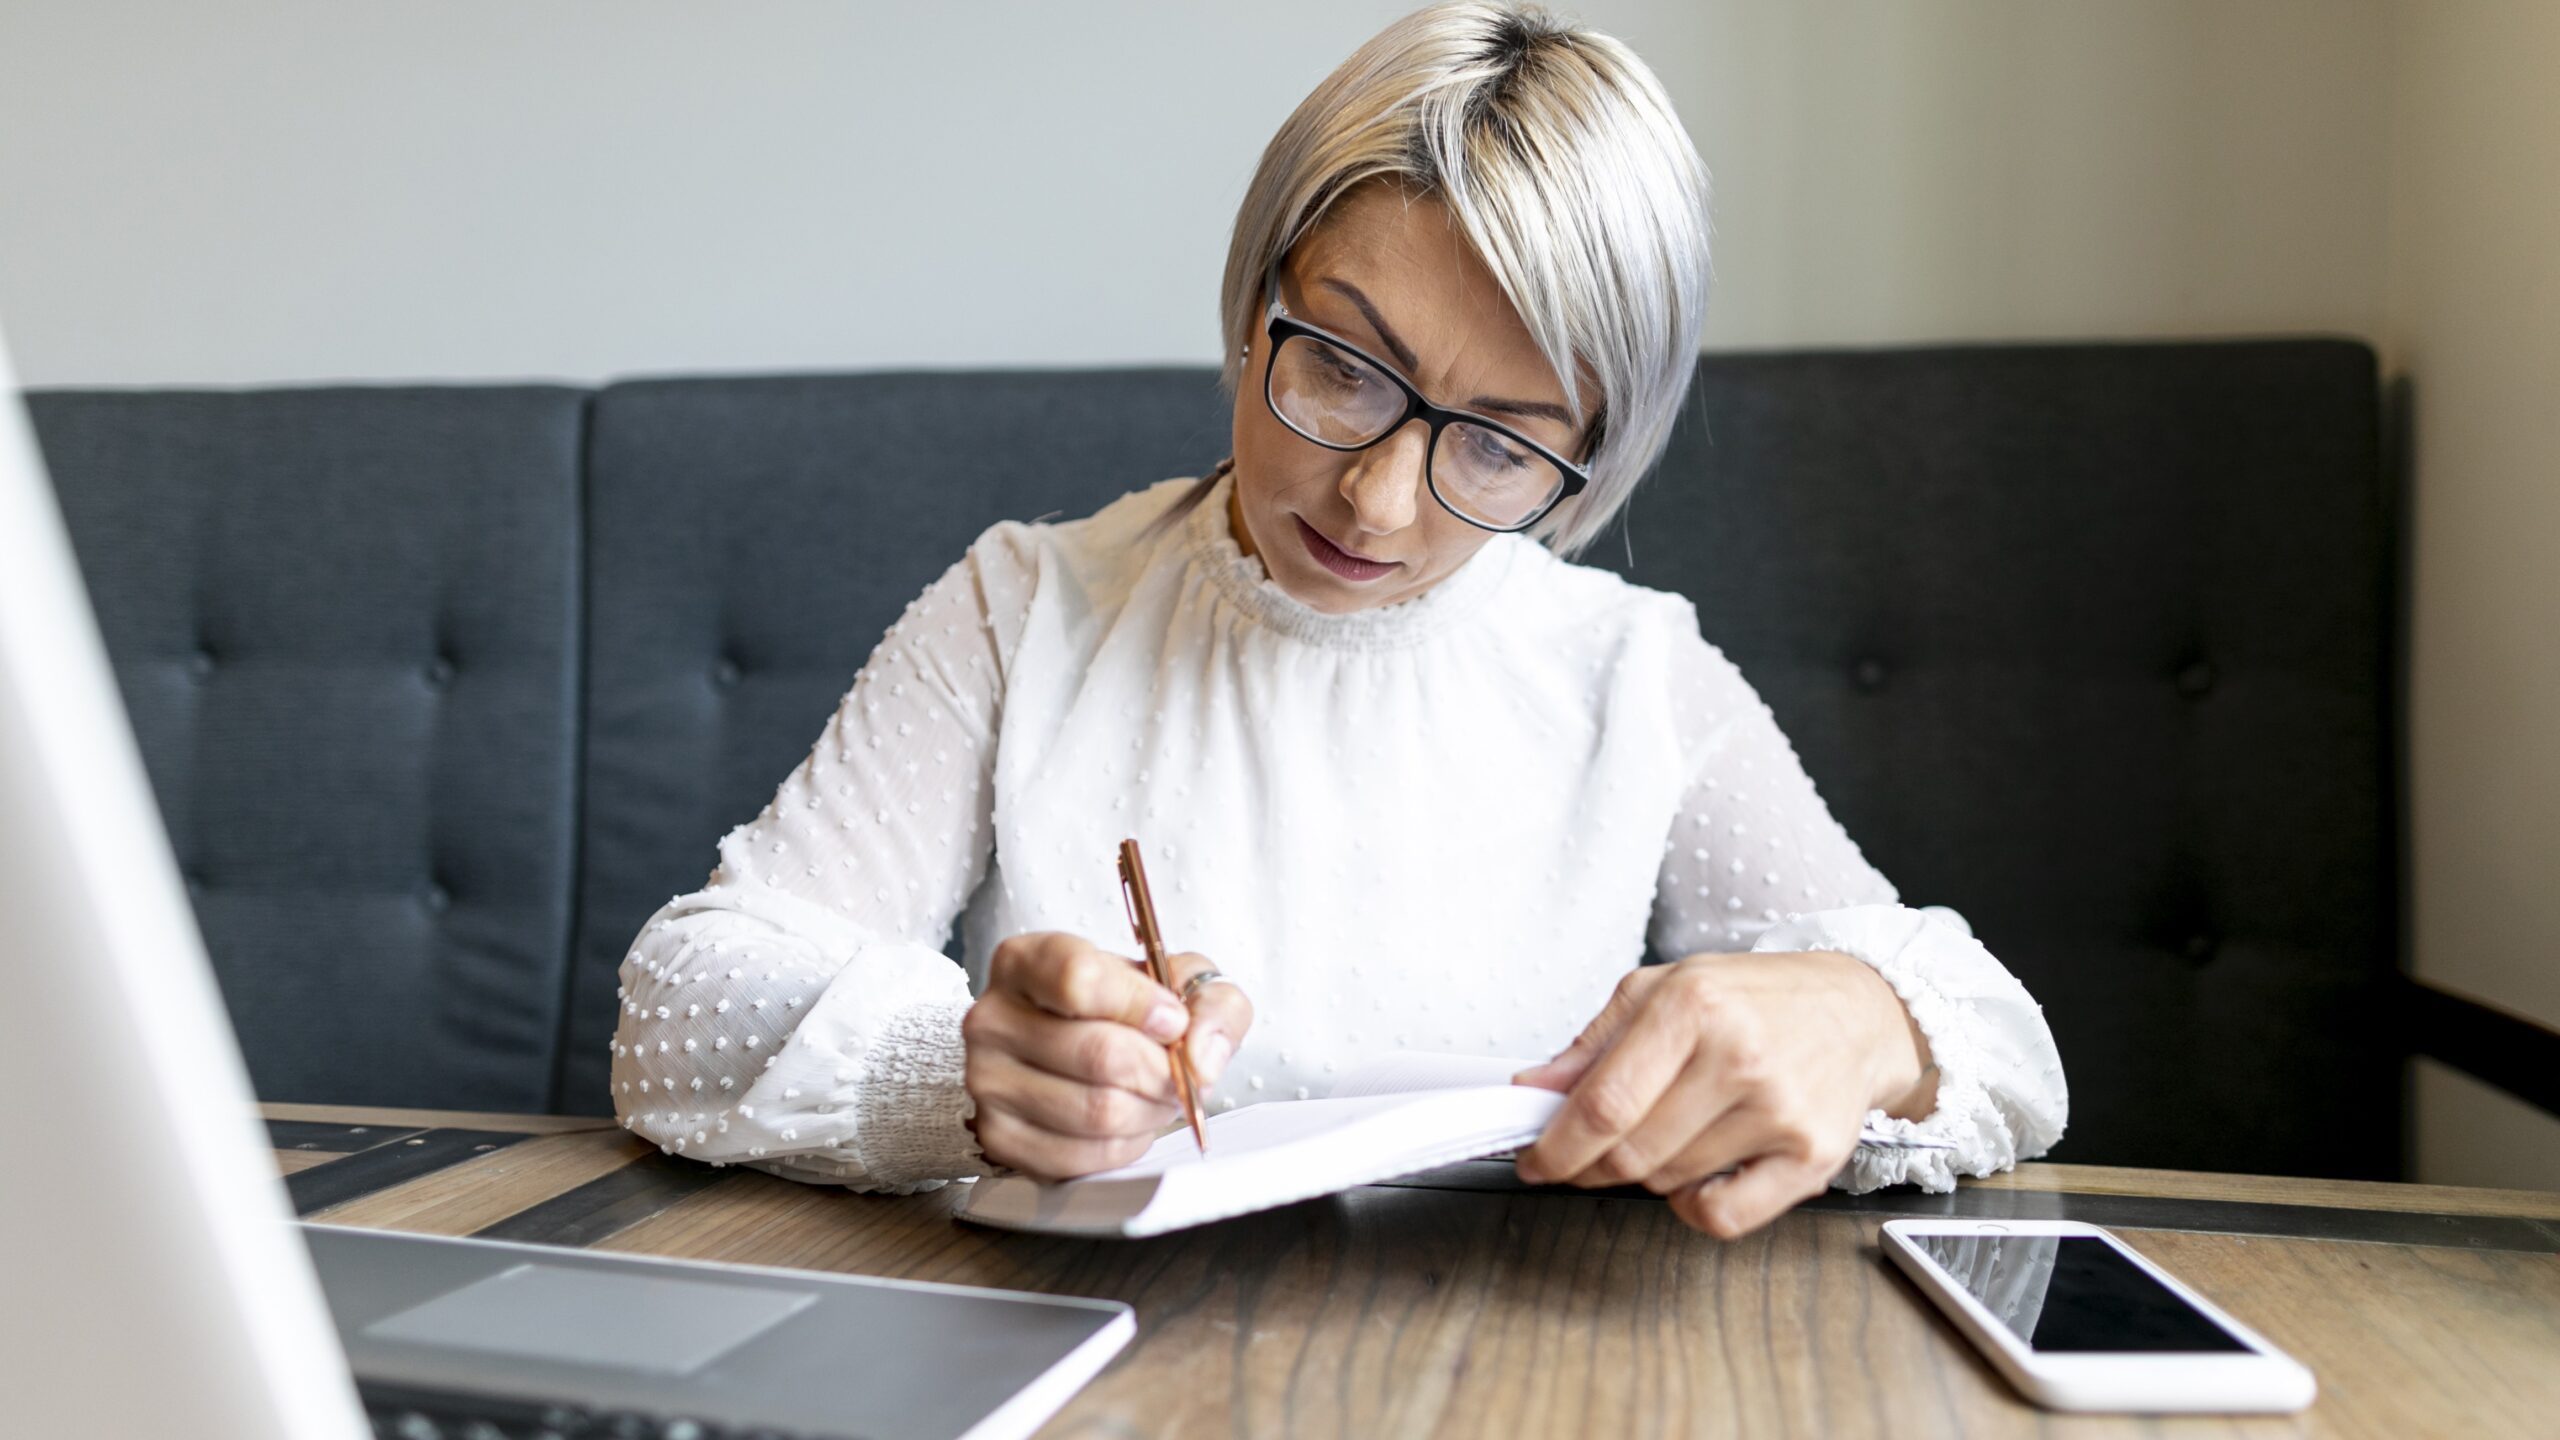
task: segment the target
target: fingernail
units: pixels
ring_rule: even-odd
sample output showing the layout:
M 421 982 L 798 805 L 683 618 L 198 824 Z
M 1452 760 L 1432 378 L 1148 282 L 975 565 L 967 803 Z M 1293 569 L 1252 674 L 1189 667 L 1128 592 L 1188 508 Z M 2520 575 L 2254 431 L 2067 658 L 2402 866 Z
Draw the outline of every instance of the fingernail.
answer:
M 1543 1170 L 1525 1156 L 1518 1159 L 1516 1163 L 1516 1172 L 1521 1180 L 1527 1183 L 1544 1183 L 1545 1177 Z
M 1182 1007 L 1171 1001 L 1158 1001 L 1150 1010 L 1143 1028 L 1152 1036 L 1168 1043 L 1180 1037 L 1188 1026 L 1188 1014 Z
M 1557 1061 L 1549 1060 L 1514 1073 L 1512 1083 L 1553 1090 L 1569 1088 L 1573 1072 Z M 1558 1080 L 1563 1080 L 1566 1084 L 1558 1085 Z
M 1223 1031 L 1212 1031 L 1194 1044 L 1194 1062 L 1202 1085 L 1214 1084 L 1233 1053 L 1233 1042 Z

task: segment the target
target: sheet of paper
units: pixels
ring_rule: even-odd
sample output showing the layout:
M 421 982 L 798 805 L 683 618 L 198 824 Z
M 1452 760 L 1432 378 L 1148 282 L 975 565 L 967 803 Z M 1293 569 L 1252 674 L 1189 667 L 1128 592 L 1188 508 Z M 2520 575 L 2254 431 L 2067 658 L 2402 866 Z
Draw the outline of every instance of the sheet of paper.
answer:
M 1266 1102 L 1211 1116 L 1203 1123 L 1210 1141 L 1209 1161 L 1250 1154 L 1309 1138 L 1409 1101 L 1411 1096 L 1392 1094 L 1319 1100 Z M 1177 1165 L 1204 1163 L 1187 1123 L 1154 1140 L 1147 1152 L 1132 1164 L 1086 1177 L 1098 1181 L 1157 1175 Z
M 1541 1061 L 1527 1059 L 1422 1051 L 1400 1051 L 1363 1065 L 1339 1081 L 1328 1094 L 1335 1099 L 1401 1094 L 1484 1085 L 1508 1085 L 1512 1075 Z M 1871 1128 L 1861 1128 L 1858 1144 L 1876 1148 L 1932 1150 L 1953 1149 L 1948 1142 L 1896 1138 Z M 1229 1115 L 1248 1113 L 1239 1109 Z
M 1431 1090 L 1508 1084 L 1512 1074 L 1540 1062 L 1535 1060 L 1410 1050 L 1396 1052 L 1358 1067 L 1335 1084 L 1328 1094 L 1334 1099 Z
M 1509 1076 L 1538 1062 L 1526 1059 L 1404 1050 L 1367 1063 L 1342 1078 L 1325 1099 L 1265 1102 L 1210 1116 L 1204 1123 L 1210 1139 L 1209 1159 L 1245 1155 L 1296 1142 L 1395 1107 L 1424 1092 L 1509 1084 Z M 1203 1159 L 1187 1124 L 1177 1123 L 1154 1141 L 1146 1153 L 1131 1164 L 1085 1178 L 1100 1180 L 1138 1178 L 1160 1174 L 1177 1165 L 1201 1163 Z M 1859 1144 L 1884 1148 L 1949 1149 L 1944 1142 L 1898 1139 L 1862 1128 Z M 1511 1151 L 1487 1158 L 1507 1158 Z

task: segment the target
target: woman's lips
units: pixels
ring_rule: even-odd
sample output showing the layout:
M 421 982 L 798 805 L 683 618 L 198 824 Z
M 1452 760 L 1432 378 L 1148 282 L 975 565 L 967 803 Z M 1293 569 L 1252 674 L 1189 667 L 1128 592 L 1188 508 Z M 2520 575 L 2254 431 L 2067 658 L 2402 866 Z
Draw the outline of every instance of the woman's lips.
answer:
M 1364 582 L 1377 579 L 1398 568 L 1397 563 L 1368 560 L 1349 554 L 1331 542 L 1301 517 L 1293 516 L 1305 546 L 1318 563 L 1337 576 L 1350 582 Z

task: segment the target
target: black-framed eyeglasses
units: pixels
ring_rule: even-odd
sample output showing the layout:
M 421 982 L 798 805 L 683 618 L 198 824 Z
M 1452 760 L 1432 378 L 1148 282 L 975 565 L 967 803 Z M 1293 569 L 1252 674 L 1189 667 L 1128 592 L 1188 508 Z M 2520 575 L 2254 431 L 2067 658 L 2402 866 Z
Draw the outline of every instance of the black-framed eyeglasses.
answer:
M 1526 529 L 1590 483 L 1587 472 L 1536 441 L 1484 416 L 1434 405 L 1399 371 L 1349 341 L 1290 315 L 1278 291 L 1279 256 L 1266 271 L 1266 331 L 1271 341 L 1262 384 L 1267 406 L 1291 431 L 1325 448 L 1351 453 L 1377 445 L 1419 415 L 1430 426 L 1425 463 L 1425 483 L 1437 502 L 1460 519 L 1485 529 L 1506 533 Z

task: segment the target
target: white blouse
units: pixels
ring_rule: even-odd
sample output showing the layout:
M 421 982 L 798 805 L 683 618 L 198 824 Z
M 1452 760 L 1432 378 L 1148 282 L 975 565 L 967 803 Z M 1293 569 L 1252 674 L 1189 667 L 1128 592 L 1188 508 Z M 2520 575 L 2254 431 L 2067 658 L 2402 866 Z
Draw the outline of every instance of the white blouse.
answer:
M 915 1191 L 988 1168 L 968 1127 L 960 1025 L 1000 937 L 1053 928 L 1136 954 L 1115 878 L 1118 841 L 1140 839 L 1168 945 L 1206 954 L 1251 996 L 1257 1016 L 1210 1102 L 1215 1108 L 1320 1094 L 1355 1065 L 1400 1048 L 1541 1060 L 1566 1046 L 1646 953 L 1833 950 L 1873 964 L 1903 999 L 1941 1070 L 1935 1112 L 1917 1122 L 1867 1116 L 1885 1130 L 1951 1141 L 1952 1151 L 1860 1149 L 1833 1183 L 1856 1191 L 1905 1180 L 1938 1191 L 2045 1151 L 2066 1123 L 2066 1083 L 2040 1007 L 1951 910 L 1907 908 L 1830 814 L 1765 704 L 1700 629 L 1692 604 L 1502 534 L 1416 599 L 1334 616 L 1288 597 L 1229 533 L 1229 471 L 1187 516 L 1146 534 L 1192 482 L 1168 479 L 1070 523 L 993 525 L 890 627 L 804 759 L 757 818 L 726 833 L 707 883 L 651 915 L 622 963 L 611 1097 L 623 1125 L 675 1154 L 866 1190 Z M 964 906 L 965 963 L 938 948 Z

